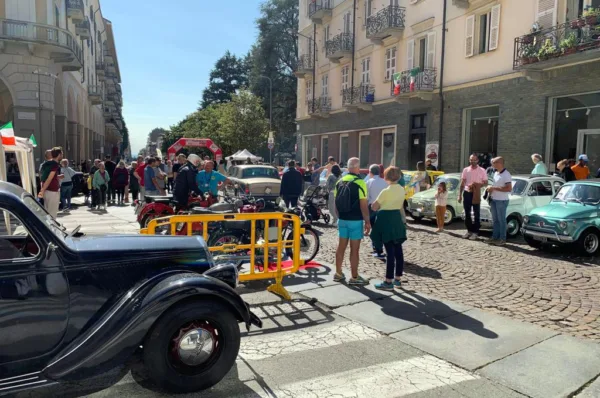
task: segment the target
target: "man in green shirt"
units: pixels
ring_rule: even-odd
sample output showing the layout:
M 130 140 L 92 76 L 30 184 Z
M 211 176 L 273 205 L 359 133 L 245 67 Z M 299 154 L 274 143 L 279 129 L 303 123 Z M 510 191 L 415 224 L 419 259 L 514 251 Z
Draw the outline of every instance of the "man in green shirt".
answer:
M 336 253 L 336 273 L 333 281 L 340 282 L 346 278 L 342 271 L 342 266 L 348 242 L 350 245 L 350 260 L 352 277 L 349 281 L 349 285 L 365 285 L 369 282 L 358 274 L 359 251 L 361 241 L 363 237 L 363 232 L 368 235 L 371 229 L 367 197 L 367 188 L 365 183 L 359 176 L 359 168 L 360 162 L 358 158 L 351 158 L 348 162 L 348 167 L 349 173 L 340 179 L 337 184 L 334 193 L 336 200 L 336 209 L 339 219 L 338 223 L 339 241 L 338 247 Z

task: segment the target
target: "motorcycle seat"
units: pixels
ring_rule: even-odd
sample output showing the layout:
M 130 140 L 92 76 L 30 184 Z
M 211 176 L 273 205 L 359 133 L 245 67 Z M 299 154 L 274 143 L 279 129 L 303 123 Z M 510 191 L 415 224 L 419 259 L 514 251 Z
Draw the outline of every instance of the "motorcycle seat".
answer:
M 145 199 L 144 197 L 146 203 L 158 203 L 169 204 L 175 201 L 171 194 L 166 196 L 145 196 Z
M 219 211 L 215 211 L 208 208 L 199 207 L 195 207 L 190 210 L 191 214 L 230 214 L 235 213 L 231 210 Z

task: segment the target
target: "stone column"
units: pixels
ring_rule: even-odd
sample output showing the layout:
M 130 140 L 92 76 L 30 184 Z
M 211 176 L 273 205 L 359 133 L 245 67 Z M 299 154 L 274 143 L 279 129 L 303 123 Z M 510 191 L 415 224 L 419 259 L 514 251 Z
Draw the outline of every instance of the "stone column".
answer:
M 78 126 L 76 122 L 67 121 L 67 139 L 68 139 L 66 147 L 67 154 L 67 158 L 76 162 L 77 162 L 77 158 L 79 141 L 79 136 L 77 126 Z
M 67 122 L 65 116 L 55 116 L 55 125 L 56 145 L 62 147 L 65 152 L 67 145 Z M 66 157 L 66 151 L 65 154 Z
M 80 163 L 81 161 L 85 156 L 84 150 L 85 148 L 85 135 L 84 126 L 80 124 L 77 125 L 77 130 L 79 138 L 77 150 L 76 154 L 77 158 L 76 160 L 76 164 Z

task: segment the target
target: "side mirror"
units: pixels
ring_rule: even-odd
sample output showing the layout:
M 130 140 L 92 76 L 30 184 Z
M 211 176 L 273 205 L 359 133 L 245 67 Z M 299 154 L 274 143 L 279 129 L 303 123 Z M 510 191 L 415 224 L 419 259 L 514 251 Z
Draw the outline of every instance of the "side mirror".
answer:
M 57 248 L 58 247 L 54 244 L 52 243 L 49 243 L 47 248 L 46 251 L 46 260 L 49 260 L 52 254 L 53 253 L 54 253 Z

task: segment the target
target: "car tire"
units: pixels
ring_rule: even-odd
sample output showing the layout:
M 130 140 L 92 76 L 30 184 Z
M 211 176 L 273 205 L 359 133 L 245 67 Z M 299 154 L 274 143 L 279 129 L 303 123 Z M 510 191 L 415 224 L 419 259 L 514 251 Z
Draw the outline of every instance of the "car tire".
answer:
M 507 238 L 512 239 L 518 237 L 521 231 L 522 225 L 521 221 L 518 217 L 514 215 L 510 215 L 507 219 L 507 225 L 506 234 Z
M 170 308 L 153 326 L 144 343 L 143 350 L 143 360 L 151 380 L 166 390 L 177 393 L 188 393 L 207 389 L 218 383 L 230 370 L 234 364 L 240 348 L 240 329 L 236 318 L 229 307 L 218 301 L 194 301 Z M 194 331 L 201 331 L 201 336 L 209 339 L 202 342 L 203 346 L 199 350 L 197 341 L 195 347 L 190 347 L 193 341 L 188 340 L 188 349 L 191 355 L 187 358 L 180 348 L 184 341 L 184 337 Z M 205 351 L 206 343 L 212 343 L 210 355 Z M 194 355 L 199 352 L 209 356 L 201 359 L 202 355 Z M 197 365 L 191 366 L 191 362 L 201 362 Z
M 455 212 L 453 208 L 448 206 L 446 209 L 445 215 L 444 218 L 444 225 L 450 225 L 456 217 L 456 216 Z
M 423 217 L 421 216 L 415 216 L 411 214 L 411 218 L 415 221 L 417 222 L 421 222 L 423 219 Z
M 597 231 L 589 229 L 589 230 L 584 231 L 576 242 L 577 251 L 582 255 L 587 256 L 593 256 L 597 254 L 600 247 L 600 235 Z

